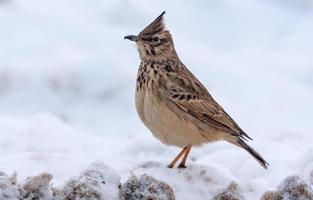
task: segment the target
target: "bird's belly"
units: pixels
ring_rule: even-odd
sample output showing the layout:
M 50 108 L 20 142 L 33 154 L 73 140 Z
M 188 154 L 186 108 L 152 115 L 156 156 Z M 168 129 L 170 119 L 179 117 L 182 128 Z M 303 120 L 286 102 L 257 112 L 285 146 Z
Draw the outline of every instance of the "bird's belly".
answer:
M 184 119 L 179 117 L 172 111 L 162 102 L 157 99 L 156 97 L 152 96 L 154 94 L 142 94 L 140 99 L 136 97 L 136 101 L 142 101 L 136 103 L 137 110 L 141 119 L 144 123 L 150 130 L 154 136 L 164 143 L 169 145 L 173 145 L 181 147 L 188 146 L 196 146 L 205 143 L 209 142 L 209 139 L 195 127 L 192 123 L 187 121 Z

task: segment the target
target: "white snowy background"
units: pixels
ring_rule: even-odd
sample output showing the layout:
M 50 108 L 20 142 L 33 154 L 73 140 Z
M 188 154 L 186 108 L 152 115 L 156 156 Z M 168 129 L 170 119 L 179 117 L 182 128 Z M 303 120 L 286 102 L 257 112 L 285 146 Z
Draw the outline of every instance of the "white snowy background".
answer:
M 246 1 L 214 0 L 182 1 L 96 0 L 92 1 L 76 0 L 0 0 L 0 170 L 10 175 L 16 170 L 19 180 L 45 171 L 54 175 L 53 185 L 61 185 L 69 178 L 76 175 L 92 162 L 99 160 L 114 168 L 124 181 L 130 176 L 131 172 L 146 173 L 165 181 L 173 187 L 177 199 L 209 199 L 217 189 L 223 188 L 232 180 L 238 182 L 247 199 L 257 199 L 267 190 L 273 189 L 288 175 L 300 175 L 309 183 L 313 166 L 313 0 L 256 0 Z M 172 32 L 176 48 L 182 60 L 204 84 L 223 107 L 255 141 L 249 143 L 262 154 L 271 165 L 266 171 L 244 151 L 222 141 L 192 150 L 189 163 L 196 179 L 192 182 L 186 182 L 180 173 L 164 168 L 180 150 L 174 147 L 165 146 L 153 137 L 140 121 L 134 107 L 134 94 L 135 78 L 139 61 L 138 54 L 134 44 L 123 40 L 123 36 L 137 33 L 164 10 L 168 11 L 165 16 L 168 29 Z M 205 167 L 214 183 L 207 184 L 204 178 L 197 173 Z M 154 162 L 156 166 L 145 170 L 138 166 L 148 161 Z

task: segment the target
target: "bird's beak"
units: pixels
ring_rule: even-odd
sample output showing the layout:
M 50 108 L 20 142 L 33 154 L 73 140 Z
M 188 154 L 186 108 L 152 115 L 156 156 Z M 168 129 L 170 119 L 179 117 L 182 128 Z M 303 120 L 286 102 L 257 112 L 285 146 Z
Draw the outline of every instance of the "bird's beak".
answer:
M 131 41 L 137 42 L 138 40 L 138 36 L 134 35 L 127 35 L 129 36 L 125 36 L 124 39 L 127 39 Z

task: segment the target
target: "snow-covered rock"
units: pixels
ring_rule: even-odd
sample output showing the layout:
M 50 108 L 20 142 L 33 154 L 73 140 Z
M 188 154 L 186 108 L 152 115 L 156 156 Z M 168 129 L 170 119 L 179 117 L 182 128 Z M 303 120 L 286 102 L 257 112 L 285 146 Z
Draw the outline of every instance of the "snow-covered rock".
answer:
M 221 191 L 214 196 L 213 200 L 245 200 L 245 199 L 239 186 L 236 182 L 231 182 L 227 188 Z
M 68 181 L 64 187 L 60 190 L 59 199 L 70 200 L 91 200 L 89 199 L 98 200 L 117 200 L 119 197 L 120 178 L 115 171 L 101 162 L 97 162 L 92 164 L 85 170 L 81 172 L 79 176 L 75 177 Z
M 15 173 L 11 176 L 7 176 L 7 175 L 0 171 L 0 199 L 3 200 L 16 200 L 18 197 L 18 193 L 17 182 L 16 173 Z
M 265 193 L 264 193 L 261 198 L 261 200 L 283 200 L 283 198 L 280 192 L 278 191 L 269 191 Z
M 131 176 L 127 181 L 127 182 L 122 185 L 121 192 L 121 199 L 124 200 L 134 200 L 138 199 L 143 200 L 175 200 L 175 196 L 172 188 L 168 184 L 153 177 L 145 174 L 142 175 L 138 177 L 134 175 Z
M 264 200 L 313 200 L 313 192 L 311 186 L 309 185 L 303 180 L 298 176 L 288 176 L 281 182 L 276 191 L 271 191 L 264 193 L 261 199 Z
M 281 194 L 283 196 L 284 200 L 313 200 L 313 192 L 311 187 L 306 183 L 298 176 L 289 176 L 284 179 L 282 183 L 278 186 L 278 190 Z
M 19 185 L 19 193 L 20 199 L 27 200 L 41 199 L 48 200 L 52 200 L 53 198 L 53 191 L 51 190 L 51 186 L 50 181 L 52 180 L 53 176 L 47 173 L 43 173 L 36 176 L 30 177 L 28 177 L 23 183 Z

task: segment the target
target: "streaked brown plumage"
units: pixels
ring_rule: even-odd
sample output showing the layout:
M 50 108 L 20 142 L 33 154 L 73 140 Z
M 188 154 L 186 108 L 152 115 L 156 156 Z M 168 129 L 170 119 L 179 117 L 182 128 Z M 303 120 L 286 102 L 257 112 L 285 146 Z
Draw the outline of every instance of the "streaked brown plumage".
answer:
M 171 34 L 165 27 L 163 20 L 164 11 L 160 16 L 156 18 L 153 22 L 137 35 L 129 35 L 124 38 L 136 42 L 141 62 L 138 72 L 136 88 L 136 107 L 141 120 L 149 128 L 153 135 L 166 144 L 178 146 L 183 148 L 179 155 L 168 165 L 172 168 L 178 160 L 183 157 L 179 167 L 186 167 L 185 164 L 187 157 L 192 147 L 211 142 L 222 140 L 227 141 L 246 150 L 266 169 L 269 164 L 255 150 L 246 144 L 244 140 L 251 139 L 213 98 L 201 83 L 186 67 L 179 59 L 175 50 Z

